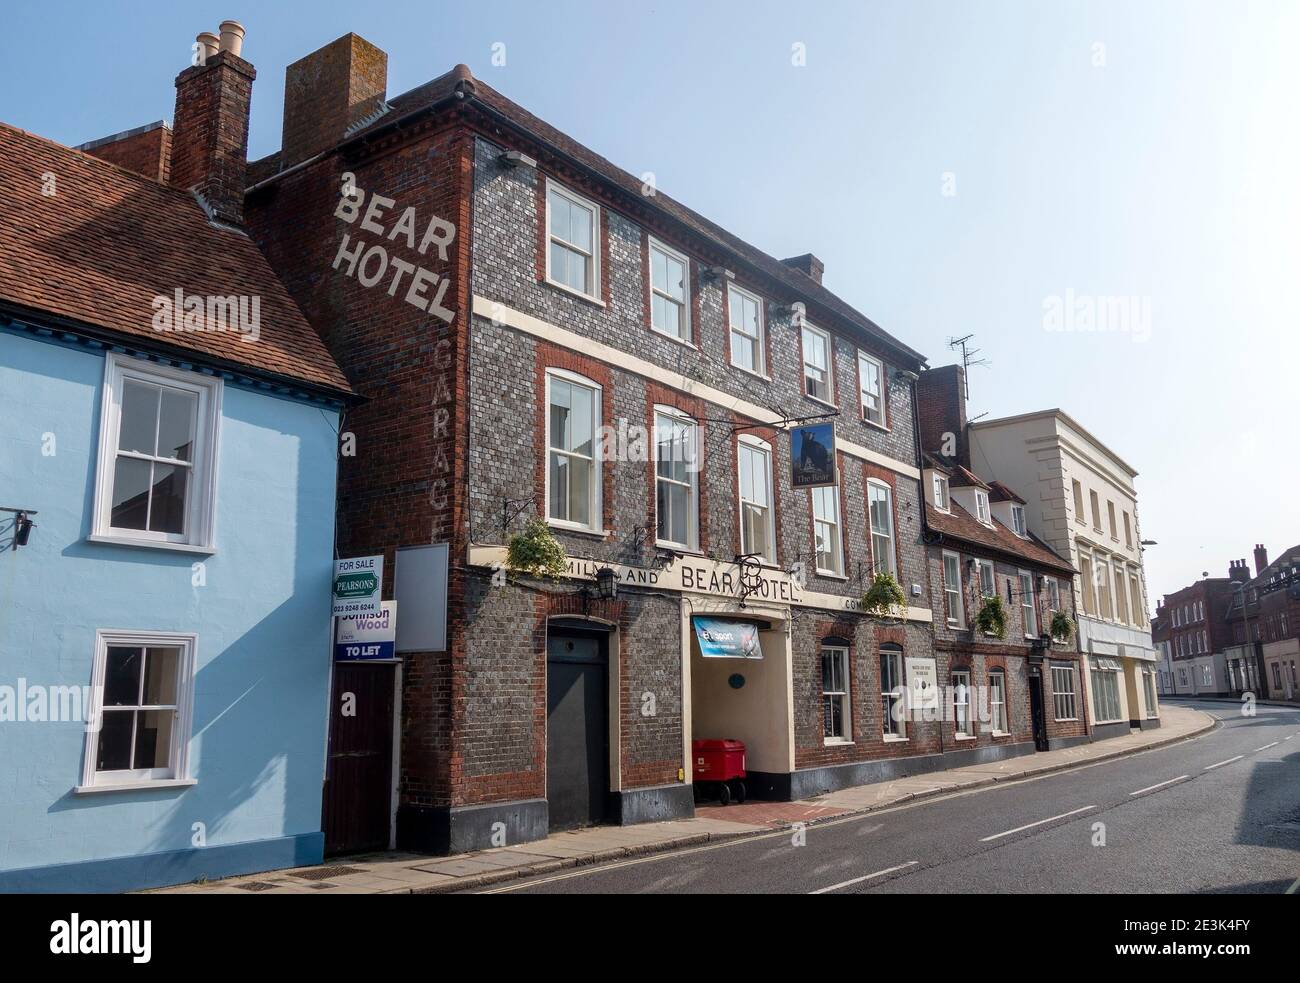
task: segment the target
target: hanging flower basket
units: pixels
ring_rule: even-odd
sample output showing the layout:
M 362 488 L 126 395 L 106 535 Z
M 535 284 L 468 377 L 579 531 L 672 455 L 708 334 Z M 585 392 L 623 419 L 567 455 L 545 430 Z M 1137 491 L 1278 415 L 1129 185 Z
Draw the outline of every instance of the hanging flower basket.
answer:
M 1000 596 L 996 595 L 984 599 L 983 603 L 976 616 L 976 624 L 979 630 L 986 635 L 993 636 L 999 639 L 1005 639 L 1007 631 L 1007 612 Z
M 564 550 L 545 522 L 540 519 L 531 519 L 522 532 L 511 536 L 507 545 L 507 568 L 513 571 L 536 576 L 559 577 L 566 573 L 567 567 Z
M 1055 641 L 1062 642 L 1069 641 L 1073 636 L 1075 629 L 1075 624 L 1072 618 L 1064 612 L 1059 610 L 1053 612 L 1050 624 L 1050 634 Z
M 863 595 L 860 602 L 863 612 L 880 617 L 897 616 L 906 606 L 906 597 L 902 589 L 891 573 L 883 572 L 875 575 L 871 585 Z

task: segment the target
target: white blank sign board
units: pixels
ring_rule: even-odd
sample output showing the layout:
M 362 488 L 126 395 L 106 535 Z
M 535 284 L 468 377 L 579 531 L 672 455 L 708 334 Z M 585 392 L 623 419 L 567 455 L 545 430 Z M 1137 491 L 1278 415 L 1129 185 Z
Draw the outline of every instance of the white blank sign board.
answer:
M 397 652 L 440 652 L 446 650 L 446 624 L 449 545 L 445 544 L 397 548 L 394 575 L 394 596 L 399 614 L 397 621 L 395 647 Z

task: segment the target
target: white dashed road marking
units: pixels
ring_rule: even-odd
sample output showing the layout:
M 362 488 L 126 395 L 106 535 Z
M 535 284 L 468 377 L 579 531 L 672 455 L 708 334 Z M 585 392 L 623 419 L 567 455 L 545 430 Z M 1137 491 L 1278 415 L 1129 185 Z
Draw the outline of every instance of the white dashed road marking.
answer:
M 1079 809 L 1032 823 L 1007 831 L 982 838 L 979 842 L 988 842 L 1048 823 L 1094 809 L 1097 806 L 1091 805 Z
M 919 861 L 910 861 L 903 864 L 892 867 L 810 892 L 809 893 L 815 895 L 827 893 L 904 869 L 917 864 Z
M 1130 793 L 1130 796 L 1136 796 L 1188 779 L 1190 775 L 1183 775 L 1176 778 L 1165 781 Z
M 1202 769 L 1207 771 L 1215 769 L 1242 759 L 1245 755 L 1237 755 L 1237 756 L 1215 764 L 1208 766 Z
M 1275 741 L 1260 748 L 1255 749 L 1255 753 L 1261 752 L 1277 745 L 1281 742 Z

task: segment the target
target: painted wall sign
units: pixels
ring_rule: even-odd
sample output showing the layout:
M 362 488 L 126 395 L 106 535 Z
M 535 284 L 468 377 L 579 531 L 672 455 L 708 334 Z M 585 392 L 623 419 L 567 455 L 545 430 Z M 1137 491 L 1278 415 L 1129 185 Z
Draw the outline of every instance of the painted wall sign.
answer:
M 836 445 L 834 421 L 821 423 L 793 426 L 791 430 L 791 452 L 792 484 L 794 488 L 809 488 L 836 485 L 835 449 Z
M 576 580 L 595 582 L 597 568 L 608 565 L 615 570 L 620 586 L 640 587 L 670 591 L 695 593 L 738 602 L 741 596 L 739 573 L 735 563 L 702 558 L 681 558 L 663 569 L 644 568 L 605 563 L 576 557 L 566 557 L 566 575 Z M 749 604 L 763 603 L 785 606 L 793 605 L 835 611 L 857 612 L 862 608 L 860 595 L 827 594 L 802 588 L 786 571 L 762 567 L 756 588 L 746 599 Z M 471 566 L 500 570 L 506 563 L 506 549 L 502 546 L 471 546 L 468 550 L 468 562 Z M 906 620 L 914 622 L 931 622 L 932 614 L 930 608 L 911 606 L 906 610 Z M 404 615 L 403 624 L 410 619 Z
M 442 543 L 422 546 L 397 548 L 395 555 L 393 595 L 396 601 L 402 605 L 403 616 L 396 640 L 397 652 L 437 652 L 446 650 L 446 624 L 449 546 Z
M 937 710 L 939 706 L 939 693 L 935 658 L 919 657 L 909 657 L 904 659 L 906 677 L 912 709 L 924 709 Z
M 758 626 L 752 623 L 711 617 L 696 616 L 692 619 L 702 656 L 709 658 L 726 658 L 759 659 L 763 657 L 758 634 Z
M 349 617 L 362 614 L 378 614 L 381 609 L 380 597 L 383 579 L 383 555 L 336 560 L 333 587 L 333 614 L 337 617 Z
M 396 611 L 397 605 L 395 601 L 383 601 L 379 614 L 366 614 L 338 619 L 335 649 L 335 659 L 341 661 L 391 659 L 395 657 Z

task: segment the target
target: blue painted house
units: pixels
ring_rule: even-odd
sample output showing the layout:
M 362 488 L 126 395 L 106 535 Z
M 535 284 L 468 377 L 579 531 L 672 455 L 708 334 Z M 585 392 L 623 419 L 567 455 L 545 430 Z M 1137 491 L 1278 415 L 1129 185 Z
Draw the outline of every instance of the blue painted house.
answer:
M 321 795 L 326 755 L 337 434 L 342 410 L 353 398 L 347 381 L 240 225 L 251 65 L 224 55 L 179 76 L 175 130 L 155 125 L 76 151 L 0 124 L 0 179 L 10 192 L 0 216 L 0 509 L 0 582 L 0 891 L 127 890 L 315 862 L 322 858 Z

